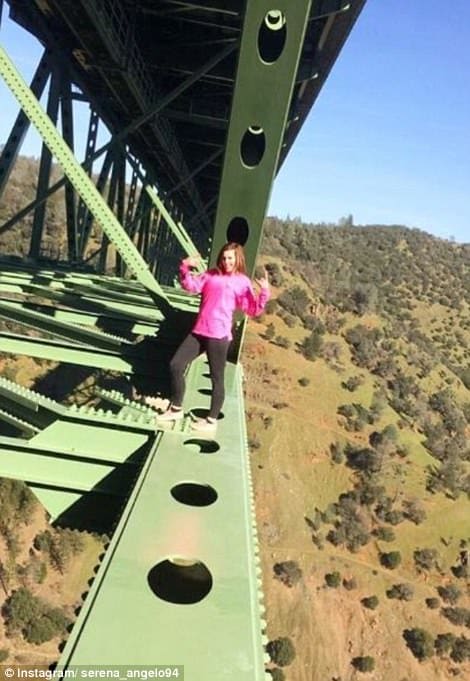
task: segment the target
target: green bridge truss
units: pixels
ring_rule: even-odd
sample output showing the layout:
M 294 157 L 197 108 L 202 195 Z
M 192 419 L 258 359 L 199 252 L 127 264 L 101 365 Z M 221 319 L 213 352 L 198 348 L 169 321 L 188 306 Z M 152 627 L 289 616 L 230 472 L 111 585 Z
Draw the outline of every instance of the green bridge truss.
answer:
M 177 262 L 187 254 L 201 253 L 209 265 L 224 242 L 231 239 L 245 245 L 249 272 L 253 273 L 272 183 L 366 0 L 112 0 L 0 0 L 0 21 L 6 14 L 40 41 L 44 52 L 28 86 L 0 42 L 0 75 L 19 105 L 19 112 L 0 154 L 0 202 L 31 124 L 44 142 L 37 171 L 35 199 L 0 225 L 0 235 L 28 226 L 27 251 L 0 253 L 0 316 L 13 331 L 0 332 L 0 352 L 53 361 L 54 399 L 45 396 L 40 385 L 27 389 L 0 377 L 0 476 L 25 480 L 48 511 L 53 522 L 110 533 L 111 540 L 61 656 L 59 665 L 184 665 L 187 680 L 265 679 L 266 640 L 260 569 L 243 406 L 243 371 L 238 361 L 244 322 L 238 322 L 227 378 L 227 396 L 214 440 L 194 437 L 188 417 L 166 430 L 156 429 L 154 403 L 168 391 L 168 360 L 189 328 L 198 304 L 176 285 Z M 203 357 L 188 370 L 186 403 L 192 414 L 204 413 L 210 400 L 210 377 Z M 64 242 L 53 244 L 46 238 L 50 200 L 65 202 Z M 83 407 L 65 400 L 75 384 L 92 375 L 96 376 L 94 399 Z M 76 110 L 88 106 L 88 129 L 83 160 L 77 157 Z M 64 176 L 52 181 L 53 160 Z

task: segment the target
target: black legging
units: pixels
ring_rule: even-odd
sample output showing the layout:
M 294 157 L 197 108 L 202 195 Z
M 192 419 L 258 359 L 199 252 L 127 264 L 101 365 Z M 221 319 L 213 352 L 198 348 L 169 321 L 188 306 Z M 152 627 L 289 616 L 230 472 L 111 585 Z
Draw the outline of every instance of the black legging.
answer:
M 208 418 L 217 419 L 223 404 L 225 396 L 224 377 L 225 367 L 230 340 L 209 338 L 190 333 L 178 348 L 170 363 L 171 383 L 171 403 L 176 406 L 182 406 L 185 390 L 185 371 L 188 365 L 199 355 L 206 351 L 208 359 L 212 384 L 212 394 Z

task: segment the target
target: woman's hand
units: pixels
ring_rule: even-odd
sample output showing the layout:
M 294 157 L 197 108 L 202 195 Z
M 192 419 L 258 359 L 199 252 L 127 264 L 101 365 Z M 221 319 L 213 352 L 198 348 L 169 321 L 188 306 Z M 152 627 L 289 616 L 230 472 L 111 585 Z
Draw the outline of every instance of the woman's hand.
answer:
M 255 279 L 256 283 L 263 289 L 269 290 L 270 286 L 268 278 L 268 273 L 266 269 L 267 268 L 263 268 L 263 277 Z
M 190 267 L 195 268 L 199 266 L 201 262 L 201 256 L 197 255 L 198 256 L 190 256 L 186 258 L 182 261 L 184 265 Z

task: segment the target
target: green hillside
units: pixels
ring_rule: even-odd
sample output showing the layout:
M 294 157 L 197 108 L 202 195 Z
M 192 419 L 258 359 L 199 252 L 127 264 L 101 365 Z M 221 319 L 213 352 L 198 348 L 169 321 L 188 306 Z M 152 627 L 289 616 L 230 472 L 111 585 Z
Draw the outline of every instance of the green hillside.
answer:
M 268 628 L 273 660 L 273 678 L 293 681 L 373 678 L 382 681 L 433 681 L 456 677 L 467 678 L 470 671 L 470 603 L 468 553 L 470 546 L 470 275 L 470 246 L 453 244 L 404 227 L 307 225 L 268 218 L 261 260 L 271 273 L 274 295 L 262 320 L 250 323 L 244 354 L 248 424 L 263 559 Z M 286 643 L 284 637 L 294 646 L 295 658 Z

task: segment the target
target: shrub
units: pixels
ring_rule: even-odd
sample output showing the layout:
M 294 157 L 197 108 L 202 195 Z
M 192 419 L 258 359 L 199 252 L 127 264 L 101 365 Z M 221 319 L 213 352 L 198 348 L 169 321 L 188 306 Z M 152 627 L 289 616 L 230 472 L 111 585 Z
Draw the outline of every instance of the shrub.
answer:
M 10 596 L 5 603 L 3 613 L 6 620 L 7 628 L 12 633 L 21 631 L 25 639 L 30 643 L 39 644 L 49 640 L 55 636 L 64 633 L 70 622 L 62 610 L 58 608 L 52 608 L 45 602 L 35 596 L 25 587 L 21 587 Z
M 342 383 L 342 387 L 346 389 L 351 392 L 354 392 L 364 381 L 363 377 L 357 376 L 352 376 L 346 381 Z
M 443 656 L 451 651 L 455 641 L 457 637 L 451 633 L 446 633 L 444 634 L 438 634 L 435 640 L 434 645 L 436 653 L 440 656 Z
M 9 655 L 9 650 L 5 648 L 1 649 L 0 650 L 0 663 L 1 663 L 7 660 Z
M 407 584 L 396 584 L 386 591 L 387 598 L 409 601 L 413 600 L 414 590 L 412 586 Z
M 416 568 L 420 571 L 423 570 L 429 570 L 435 567 L 437 562 L 438 554 L 437 549 L 429 549 L 418 549 L 414 551 L 413 556 Z
M 395 540 L 395 535 L 394 531 L 391 527 L 381 526 L 374 530 L 374 535 L 380 540 L 386 542 L 391 542 Z
M 309 385 L 310 383 L 310 379 L 306 377 L 301 377 L 298 381 L 299 385 L 300 385 L 303 387 L 305 387 Z
M 336 572 L 325 574 L 325 581 L 327 585 L 331 588 L 338 588 L 341 582 L 341 576 L 339 572 L 335 571 Z
M 60 610 L 51 610 L 41 615 L 39 618 L 31 621 L 27 624 L 24 630 L 24 638 L 30 643 L 38 645 L 50 640 L 60 633 L 64 633 L 69 622 L 65 615 Z
M 310 361 L 314 361 L 320 354 L 322 347 L 323 343 L 323 339 L 321 334 L 317 331 L 313 331 L 310 335 L 305 337 L 300 347 L 301 352 L 304 357 Z
M 447 603 L 454 604 L 457 602 L 461 595 L 461 590 L 455 585 L 451 584 L 447 586 L 438 586 L 437 590 L 442 599 Z
M 302 571 L 297 562 L 290 560 L 279 563 L 277 563 L 273 566 L 273 570 L 277 579 L 290 588 L 296 585 L 302 577 Z
M 463 662 L 470 659 L 470 639 L 467 639 L 465 636 L 461 636 L 455 639 L 450 656 L 454 662 Z
M 273 262 L 271 263 L 267 263 L 265 267 L 269 275 L 270 281 L 273 287 L 278 287 L 282 286 L 284 280 L 281 269 L 277 263 Z
M 452 623 L 456 625 L 470 627 L 470 611 L 466 608 L 459 608 L 447 607 L 441 609 L 441 613 Z
M 11 479 L 0 478 L 0 532 L 6 536 L 7 530 L 11 531 L 16 528 L 18 524 L 25 524 L 30 520 L 37 505 L 37 501 L 31 491 L 24 482 Z
M 33 545 L 36 550 L 41 551 L 49 551 L 52 544 L 52 533 L 48 530 L 44 530 L 35 536 L 33 541 Z
M 424 509 L 417 500 L 410 500 L 403 503 L 404 510 L 404 516 L 413 523 L 417 525 L 421 524 L 426 518 L 426 513 Z
M 351 663 L 354 667 L 356 669 L 361 672 L 369 672 L 374 670 L 375 666 L 375 659 L 370 656 L 366 656 L 362 657 L 356 657 L 352 659 Z
M 294 646 L 291 640 L 286 637 L 280 637 L 280 638 L 273 640 L 268 643 L 266 648 L 272 662 L 281 667 L 289 666 L 295 658 L 296 655 Z
M 369 609 L 374 610 L 378 607 L 379 601 L 378 597 L 375 595 L 371 595 L 373 596 L 365 597 L 360 601 L 363 606 Z
M 403 635 L 408 647 L 416 658 L 420 660 L 423 660 L 432 656 L 434 652 L 434 640 L 431 634 L 422 628 L 415 628 L 404 630 Z
M 287 349 L 291 346 L 291 342 L 286 337 L 278 335 L 277 337 L 276 335 L 274 342 L 280 347 Z
M 397 525 L 403 521 L 404 517 L 404 513 L 400 511 L 395 509 L 386 513 L 384 517 L 384 520 L 392 525 Z
M 389 569 L 395 569 L 401 562 L 401 555 L 399 551 L 393 551 L 386 553 L 381 553 L 379 557 L 380 557 L 380 561 L 381 565 Z
M 278 297 L 278 303 L 290 314 L 298 317 L 302 317 L 311 302 L 307 292 L 299 286 L 295 286 L 282 292 Z
M 429 609 L 437 609 L 440 605 L 440 601 L 438 598 L 434 597 L 430 597 L 425 599 L 425 603 Z

